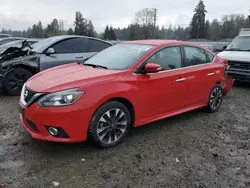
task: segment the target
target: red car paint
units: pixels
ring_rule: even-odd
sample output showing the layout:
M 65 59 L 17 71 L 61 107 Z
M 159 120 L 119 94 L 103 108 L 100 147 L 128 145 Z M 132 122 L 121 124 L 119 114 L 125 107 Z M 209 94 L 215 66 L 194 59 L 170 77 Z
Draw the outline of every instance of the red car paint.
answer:
M 136 127 L 165 118 L 179 114 L 202 107 L 207 105 L 209 94 L 211 90 L 216 83 L 220 83 L 224 89 L 224 94 L 226 94 L 231 90 L 233 83 L 232 77 L 225 76 L 225 65 L 223 60 L 210 51 L 209 52 L 216 56 L 213 63 L 199 66 L 184 67 L 176 70 L 166 71 L 150 74 L 135 74 L 134 71 L 155 52 L 164 47 L 171 46 L 176 46 L 189 45 L 198 47 L 208 51 L 208 50 L 195 44 L 179 41 L 149 40 L 139 41 L 125 42 L 127 43 L 156 45 L 136 62 L 131 66 L 125 70 L 110 70 L 94 68 L 81 65 L 76 63 L 55 67 L 42 72 L 34 76 L 26 82 L 26 87 L 36 92 L 50 93 L 78 87 L 80 91 L 85 91 L 84 95 L 75 103 L 69 106 L 51 107 L 40 107 L 36 102 L 28 107 L 24 106 L 25 118 L 33 122 L 37 127 L 39 132 L 35 131 L 28 126 L 22 115 L 20 115 L 21 121 L 24 126 L 33 138 L 44 140 L 60 142 L 78 142 L 85 141 L 87 137 L 88 128 L 91 118 L 100 105 L 109 100 L 119 98 L 125 99 L 133 105 L 135 116 L 134 127 Z M 45 125 L 63 128 L 70 138 L 60 138 L 51 136 L 46 129 Z M 185 82 L 176 82 L 181 79 L 185 79 Z M 213 75 L 209 76 L 212 71 Z

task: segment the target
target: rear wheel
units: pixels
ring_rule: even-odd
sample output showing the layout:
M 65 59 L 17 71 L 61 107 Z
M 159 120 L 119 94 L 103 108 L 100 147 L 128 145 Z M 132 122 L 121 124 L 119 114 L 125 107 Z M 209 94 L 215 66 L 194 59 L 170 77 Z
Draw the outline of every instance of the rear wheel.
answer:
M 88 137 L 93 143 L 102 148 L 109 148 L 114 146 L 121 142 L 121 141 L 127 134 L 131 126 L 131 116 L 129 111 L 125 105 L 119 102 L 115 101 L 111 101 L 106 103 L 99 108 L 95 113 L 91 120 L 88 133 Z
M 28 70 L 23 68 L 17 68 L 7 74 L 4 80 L 3 86 L 7 93 L 14 96 L 19 96 L 21 93 L 22 87 L 27 80 L 34 75 Z
M 223 99 L 223 90 L 221 86 L 222 85 L 216 84 L 211 91 L 206 109 L 210 112 L 214 112 L 218 111 L 222 103 Z

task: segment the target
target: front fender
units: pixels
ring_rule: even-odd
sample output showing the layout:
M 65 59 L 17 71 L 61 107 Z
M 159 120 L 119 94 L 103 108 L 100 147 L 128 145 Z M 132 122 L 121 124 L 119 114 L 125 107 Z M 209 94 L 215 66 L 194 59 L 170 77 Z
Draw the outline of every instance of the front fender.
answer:
M 112 99 L 117 98 L 122 98 L 127 100 L 134 104 L 136 103 L 136 97 L 135 99 L 136 93 L 136 83 L 128 83 L 116 81 L 118 82 L 114 83 L 114 81 L 110 81 L 112 82 L 102 83 L 98 84 L 100 85 L 93 85 L 82 89 L 86 92 L 83 96 L 88 102 L 88 106 L 94 107 L 97 108 L 101 106 L 104 103 Z
M 1 71 L 1 69 L 3 70 L 8 69 L 10 67 L 14 67 L 25 66 L 31 68 L 34 72 L 38 72 L 39 68 L 39 55 L 34 55 L 32 56 L 27 56 L 19 58 L 18 58 L 8 61 L 3 62 L 1 65 L 2 68 L 0 68 Z

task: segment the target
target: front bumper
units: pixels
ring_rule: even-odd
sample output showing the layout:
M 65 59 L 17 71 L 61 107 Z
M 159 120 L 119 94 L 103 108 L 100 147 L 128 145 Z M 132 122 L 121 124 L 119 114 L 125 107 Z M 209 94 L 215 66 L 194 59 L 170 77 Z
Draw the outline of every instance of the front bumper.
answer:
M 235 80 L 239 81 L 243 81 L 250 82 L 250 70 L 241 69 L 235 68 L 229 68 L 227 72 L 228 75 L 232 76 Z
M 23 126 L 30 134 L 32 138 L 46 141 L 59 142 L 66 142 L 70 143 L 86 141 L 89 123 L 93 112 L 90 108 L 80 109 L 78 105 L 76 104 L 70 106 L 60 107 L 41 107 L 35 103 L 28 108 L 22 107 L 23 113 L 20 113 L 20 119 Z M 48 131 L 47 127 L 54 127 L 58 128 L 62 130 L 67 134 L 62 137 L 56 136 L 52 136 Z M 22 104 L 19 105 L 22 106 Z

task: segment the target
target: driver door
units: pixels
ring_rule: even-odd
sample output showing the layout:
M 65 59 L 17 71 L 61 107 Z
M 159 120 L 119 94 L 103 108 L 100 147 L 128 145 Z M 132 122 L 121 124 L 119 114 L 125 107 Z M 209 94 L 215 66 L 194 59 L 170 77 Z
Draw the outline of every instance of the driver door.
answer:
M 186 100 L 187 86 L 184 69 L 180 69 L 183 65 L 181 52 L 181 48 L 178 46 L 174 46 L 170 47 L 167 47 L 155 53 L 147 62 L 154 63 L 161 65 L 162 71 L 156 73 L 144 74 L 138 74 L 138 80 L 141 104 L 140 106 L 145 113 L 139 115 L 143 116 L 137 118 L 141 119 L 147 118 L 151 117 L 173 113 L 185 108 L 186 104 Z
M 88 38 L 71 38 L 59 42 L 55 44 L 51 47 L 55 50 L 55 53 L 50 55 L 42 54 L 40 58 L 40 71 L 53 67 L 74 62 L 79 62 L 95 54 L 94 52 L 87 53 Z

